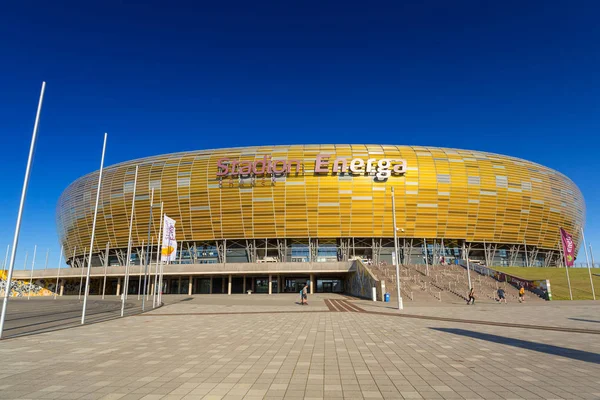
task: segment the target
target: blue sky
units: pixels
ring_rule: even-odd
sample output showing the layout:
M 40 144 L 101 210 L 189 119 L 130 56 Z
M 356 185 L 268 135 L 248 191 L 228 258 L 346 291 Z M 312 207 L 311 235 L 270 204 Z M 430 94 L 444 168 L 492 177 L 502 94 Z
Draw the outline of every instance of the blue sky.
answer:
M 25 209 L 16 268 L 23 268 L 24 253 L 39 244 L 37 267 L 43 268 L 46 249 L 51 248 L 50 267 L 57 265 L 59 248 L 54 221 L 55 204 L 61 192 L 76 178 L 98 168 L 103 132 L 109 131 L 106 164 L 168 152 L 240 145 L 305 143 L 380 143 L 443 146 L 490 151 L 532 160 L 563 172 L 581 188 L 587 202 L 587 238 L 600 253 L 600 229 L 593 219 L 600 212 L 597 157 L 600 102 L 600 28 L 597 22 L 600 5 L 595 1 L 493 2 L 469 1 L 368 2 L 150 2 L 125 5 L 110 1 L 49 3 L 36 1 L 4 4 L 0 17 L 0 130 L 4 151 L 0 166 L 3 190 L 0 199 L 0 258 L 12 239 L 41 80 L 48 82 L 34 165 Z

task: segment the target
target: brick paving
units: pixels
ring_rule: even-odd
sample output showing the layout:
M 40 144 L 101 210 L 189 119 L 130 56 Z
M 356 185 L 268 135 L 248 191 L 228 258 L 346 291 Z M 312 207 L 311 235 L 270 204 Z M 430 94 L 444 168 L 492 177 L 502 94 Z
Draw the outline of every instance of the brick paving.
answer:
M 374 304 L 364 301 L 347 301 L 339 296 L 309 296 L 309 306 L 290 305 L 291 296 L 228 296 L 194 296 L 187 301 L 165 297 L 167 306 L 151 313 L 70 329 L 0 341 L 0 356 L 5 366 L 0 372 L 0 399 L 399 399 L 600 399 L 600 344 L 596 335 L 523 329 L 395 317 L 364 312 L 349 312 L 353 307 L 368 311 Z M 588 303 L 575 307 L 559 307 L 561 322 L 570 312 L 579 316 L 583 307 L 590 316 L 588 327 L 600 329 L 600 307 Z M 514 307 L 512 316 L 519 312 L 520 319 L 536 320 L 536 307 Z M 346 312 L 329 311 L 325 301 L 347 307 Z M 229 310 L 219 315 L 202 315 L 203 310 Z M 437 312 L 441 315 L 453 309 L 440 307 Z

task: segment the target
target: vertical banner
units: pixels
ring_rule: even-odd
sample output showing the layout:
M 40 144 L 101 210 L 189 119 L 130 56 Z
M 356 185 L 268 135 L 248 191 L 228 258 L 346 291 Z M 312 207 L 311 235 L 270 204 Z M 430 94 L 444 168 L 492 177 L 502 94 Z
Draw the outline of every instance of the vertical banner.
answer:
M 560 228 L 561 239 L 562 243 L 565 261 L 567 267 L 573 267 L 575 258 L 574 251 L 575 253 L 575 247 L 573 241 L 572 236 L 568 233 L 562 228 Z
M 168 262 L 176 260 L 177 248 L 176 236 L 175 229 L 175 225 L 176 221 L 168 216 L 164 215 L 163 226 L 161 261 Z

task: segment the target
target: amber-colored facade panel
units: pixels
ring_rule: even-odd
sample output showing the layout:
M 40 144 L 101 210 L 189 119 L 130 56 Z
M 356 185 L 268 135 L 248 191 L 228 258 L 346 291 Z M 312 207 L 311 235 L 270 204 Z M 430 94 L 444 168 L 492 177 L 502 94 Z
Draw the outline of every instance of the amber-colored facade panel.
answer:
M 556 249 L 558 244 L 558 228 L 562 226 L 573 234 L 576 242 L 585 219 L 585 204 L 581 192 L 573 182 L 559 172 L 531 162 L 511 157 L 476 151 L 428 147 L 381 145 L 294 145 L 290 146 L 265 146 L 197 151 L 155 156 L 106 167 L 102 184 L 94 253 L 101 250 L 110 242 L 110 248 L 126 248 L 134 181 L 135 165 L 139 166 L 134 220 L 133 241 L 137 246 L 147 239 L 151 191 L 154 187 L 154 206 L 164 202 L 165 213 L 176 220 L 178 241 L 205 241 L 225 239 L 304 238 L 388 238 L 393 236 L 391 188 L 395 188 L 398 226 L 405 230 L 400 237 L 458 239 L 473 242 L 512 244 L 523 243 L 543 249 Z M 60 239 L 69 258 L 77 245 L 77 254 L 82 254 L 90 241 L 98 172 L 94 172 L 75 181 L 62 193 L 57 206 L 57 223 Z M 406 171 L 381 182 L 368 174 L 333 173 L 331 161 L 328 174 L 314 173 L 317 156 L 325 154 L 333 158 L 362 159 L 402 159 L 406 161 Z M 302 171 L 276 176 L 267 175 L 218 177 L 218 159 L 255 162 L 266 156 L 274 160 L 300 160 L 303 165 Z M 154 207 L 152 236 L 157 236 L 159 221 L 158 208 Z

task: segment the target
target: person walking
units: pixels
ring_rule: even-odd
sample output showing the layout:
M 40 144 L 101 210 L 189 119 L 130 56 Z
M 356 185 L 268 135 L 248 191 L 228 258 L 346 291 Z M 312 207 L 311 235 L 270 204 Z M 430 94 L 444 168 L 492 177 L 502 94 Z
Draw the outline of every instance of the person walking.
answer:
M 505 304 L 507 304 L 506 296 L 505 295 L 505 291 L 501 288 L 500 287 L 497 291 L 498 298 L 498 302 L 501 303 L 504 301 Z
M 519 289 L 519 302 L 521 303 L 525 301 L 524 298 L 525 290 L 523 285 L 521 285 Z
M 474 291 L 474 287 L 471 287 L 468 294 L 467 305 L 473 304 L 474 306 L 475 300 Z
M 308 305 L 307 300 L 308 288 L 308 284 L 305 284 L 301 292 L 302 298 L 302 304 L 304 305 Z

